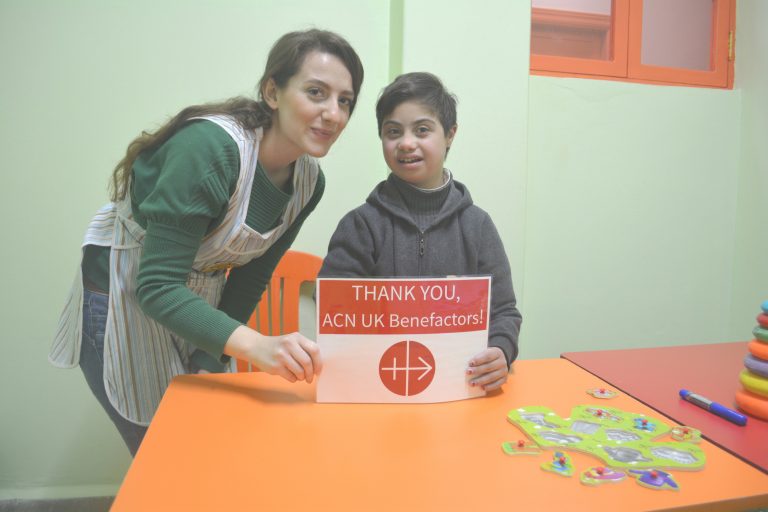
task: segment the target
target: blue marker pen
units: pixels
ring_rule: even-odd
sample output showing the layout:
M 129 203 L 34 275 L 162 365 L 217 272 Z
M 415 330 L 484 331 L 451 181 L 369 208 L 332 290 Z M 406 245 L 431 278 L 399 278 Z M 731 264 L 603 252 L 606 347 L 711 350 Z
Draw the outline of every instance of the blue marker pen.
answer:
M 681 398 L 725 419 L 737 425 L 742 426 L 746 424 L 747 420 L 746 416 L 724 406 L 720 404 L 707 399 L 701 396 L 684 389 L 682 389 L 678 392 Z

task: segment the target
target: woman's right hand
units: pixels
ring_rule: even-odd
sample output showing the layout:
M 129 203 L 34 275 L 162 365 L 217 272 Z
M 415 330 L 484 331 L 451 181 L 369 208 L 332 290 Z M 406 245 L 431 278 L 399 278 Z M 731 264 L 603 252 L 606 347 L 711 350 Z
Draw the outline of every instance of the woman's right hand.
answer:
M 265 336 L 246 326 L 239 326 L 232 334 L 225 344 L 224 350 L 225 354 L 250 363 L 258 369 L 267 373 L 280 376 L 291 382 L 303 380 L 310 384 L 315 376 L 320 374 L 322 364 L 319 349 L 316 343 L 297 332 L 276 336 Z

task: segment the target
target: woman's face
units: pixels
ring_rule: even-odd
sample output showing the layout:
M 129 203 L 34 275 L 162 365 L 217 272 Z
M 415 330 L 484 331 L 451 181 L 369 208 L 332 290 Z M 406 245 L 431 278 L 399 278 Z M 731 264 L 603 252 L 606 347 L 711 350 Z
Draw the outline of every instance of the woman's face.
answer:
M 314 157 L 321 157 L 327 154 L 329 150 L 346 126 L 350 116 L 350 109 L 354 99 L 351 74 L 339 58 L 332 54 L 316 51 L 307 54 L 300 69 L 287 83 L 284 88 L 278 88 L 273 80 L 269 80 L 264 92 L 264 99 L 274 111 L 270 135 L 280 142 L 283 152 L 294 151 L 297 155 L 308 154 Z

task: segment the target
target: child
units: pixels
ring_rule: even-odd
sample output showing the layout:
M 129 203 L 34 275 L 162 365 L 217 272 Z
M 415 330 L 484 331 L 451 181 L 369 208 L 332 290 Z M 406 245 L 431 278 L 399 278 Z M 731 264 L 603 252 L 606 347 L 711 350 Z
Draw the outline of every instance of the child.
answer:
M 456 134 L 456 98 L 446 90 L 440 80 L 432 74 L 420 72 L 401 75 L 383 91 L 376 105 L 377 122 L 385 160 L 392 173 L 375 187 L 365 203 L 344 216 L 331 239 L 328 252 L 320 272 L 320 277 L 431 277 L 453 275 L 492 275 L 491 304 L 488 348 L 469 360 L 467 371 L 471 385 L 493 390 L 506 383 L 509 367 L 518 355 L 517 341 L 522 318 L 517 309 L 508 260 L 498 233 L 489 215 L 474 204 L 466 187 L 453 179 L 452 173 L 442 166 Z

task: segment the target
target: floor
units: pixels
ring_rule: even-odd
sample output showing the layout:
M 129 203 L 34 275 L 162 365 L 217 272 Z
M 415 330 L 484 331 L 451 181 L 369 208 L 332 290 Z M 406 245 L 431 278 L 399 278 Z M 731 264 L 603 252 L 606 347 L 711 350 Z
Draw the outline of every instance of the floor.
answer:
M 94 497 L 48 500 L 0 500 L 0 512 L 108 512 L 109 509 L 114 499 L 111 495 L 104 497 Z

